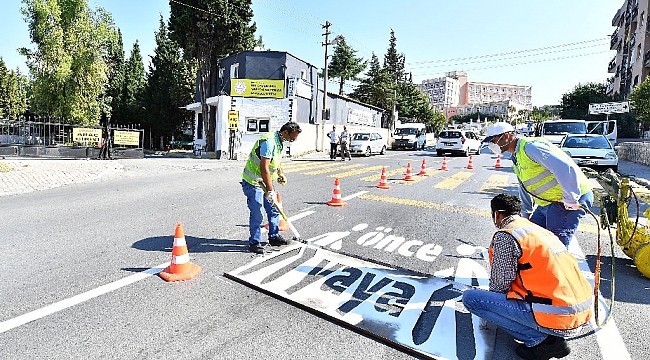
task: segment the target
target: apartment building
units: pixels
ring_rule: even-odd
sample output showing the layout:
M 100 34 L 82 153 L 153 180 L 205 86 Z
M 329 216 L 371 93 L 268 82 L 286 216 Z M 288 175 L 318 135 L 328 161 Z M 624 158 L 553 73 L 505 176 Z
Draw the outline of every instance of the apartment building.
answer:
M 618 94 L 628 99 L 633 88 L 642 83 L 650 71 L 650 30 L 648 26 L 650 0 L 626 0 L 612 19 L 612 26 L 617 27 L 611 36 L 610 50 L 616 50 L 616 53 L 608 65 L 608 72 L 614 75 L 614 81 L 607 87 L 607 95 L 613 95 Z
M 447 118 L 456 115 L 462 115 L 473 112 L 479 112 L 509 116 L 509 110 L 514 109 L 518 110 L 523 109 L 532 110 L 532 86 L 527 86 L 467 81 L 467 73 L 463 71 L 447 72 L 444 77 L 424 80 L 418 87 L 428 95 L 432 105 L 444 113 Z

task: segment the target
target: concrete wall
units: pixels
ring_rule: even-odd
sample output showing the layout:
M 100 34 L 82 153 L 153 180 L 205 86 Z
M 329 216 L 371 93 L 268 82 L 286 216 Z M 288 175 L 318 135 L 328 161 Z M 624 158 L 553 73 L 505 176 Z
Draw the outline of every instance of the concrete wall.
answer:
M 650 166 L 650 142 L 622 142 L 617 145 L 617 154 L 620 160 L 630 161 L 633 162 L 648 166 Z

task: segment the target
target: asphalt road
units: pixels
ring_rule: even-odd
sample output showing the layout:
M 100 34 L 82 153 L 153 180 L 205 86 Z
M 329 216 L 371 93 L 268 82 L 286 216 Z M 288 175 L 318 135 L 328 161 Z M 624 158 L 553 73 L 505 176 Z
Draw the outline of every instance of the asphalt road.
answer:
M 258 359 L 281 358 L 306 359 L 408 359 L 418 357 L 390 344 L 222 276 L 259 258 L 247 252 L 248 213 L 239 182 L 243 162 L 184 159 L 122 160 L 123 173 L 103 180 L 2 198 L 3 260 L 0 265 L 0 358 L 25 359 Z M 485 154 L 473 157 L 473 169 L 467 169 L 467 157 L 447 157 L 449 171 L 439 171 L 442 159 L 429 150 L 396 152 L 343 162 L 317 159 L 284 162 L 289 184 L 279 188 L 287 216 L 301 217 L 293 222 L 304 240 L 332 252 L 417 273 L 463 282 L 458 275 L 468 264 L 479 265 L 467 281 L 470 286 L 484 286 L 488 267 L 482 251 L 488 246 L 494 227 L 489 216 L 489 201 L 497 192 L 516 192 L 516 179 L 505 159 L 501 169 L 494 169 L 495 157 Z M 606 329 L 571 340 L 572 353 L 565 359 L 646 359 L 650 351 L 645 335 L 650 327 L 650 280 L 641 276 L 616 245 L 616 302 L 614 314 Z M 187 282 L 167 283 L 154 274 L 169 260 L 175 223 L 183 222 L 191 260 L 203 268 L 199 276 Z M 586 217 L 572 251 L 585 253 L 584 265 L 593 269 L 597 243 L 595 220 Z M 476 358 L 514 359 L 515 342 L 507 335 L 498 331 L 492 335 L 494 354 L 476 354 Z M 364 245 L 378 234 L 394 235 L 414 245 L 404 251 Z M 607 299 L 612 295 L 609 247 L 604 248 L 602 292 Z M 323 204 L 332 198 L 334 179 L 339 178 L 346 207 L 331 207 Z M 430 175 L 410 182 L 402 182 L 408 161 L 416 175 L 424 158 Z M 469 335 L 457 329 L 457 342 L 448 346 L 457 350 L 474 346 Z M 386 167 L 391 190 L 376 189 L 381 167 Z M 343 234 L 338 241 L 322 241 L 333 233 Z M 430 251 L 417 252 L 426 245 Z

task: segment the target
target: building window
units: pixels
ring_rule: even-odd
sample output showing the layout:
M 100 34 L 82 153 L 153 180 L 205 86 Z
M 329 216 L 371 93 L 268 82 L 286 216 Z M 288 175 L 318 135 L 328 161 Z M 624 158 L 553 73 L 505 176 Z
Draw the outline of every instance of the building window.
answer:
M 301 69 L 300 74 L 300 78 L 303 80 L 307 80 L 307 71 L 305 69 Z
M 218 76 L 221 80 L 222 79 L 225 71 L 225 68 L 221 67 L 219 67 L 219 71 Z
M 257 132 L 258 127 L 257 126 L 257 119 L 247 119 L 247 131 L 250 132 Z
M 236 64 L 232 64 L 230 68 L 230 79 L 239 78 L 239 63 L 234 63 Z

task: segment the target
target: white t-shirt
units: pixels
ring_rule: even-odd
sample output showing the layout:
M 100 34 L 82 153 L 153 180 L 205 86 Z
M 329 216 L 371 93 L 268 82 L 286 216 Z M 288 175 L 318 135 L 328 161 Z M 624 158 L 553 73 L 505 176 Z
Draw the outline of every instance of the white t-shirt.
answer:
M 328 135 L 329 135 L 330 141 L 332 143 L 337 143 L 337 137 L 336 132 L 337 131 L 334 130 L 330 131 Z
M 340 136 L 341 142 L 342 143 L 347 143 L 348 141 L 348 133 L 347 131 L 343 131 Z

